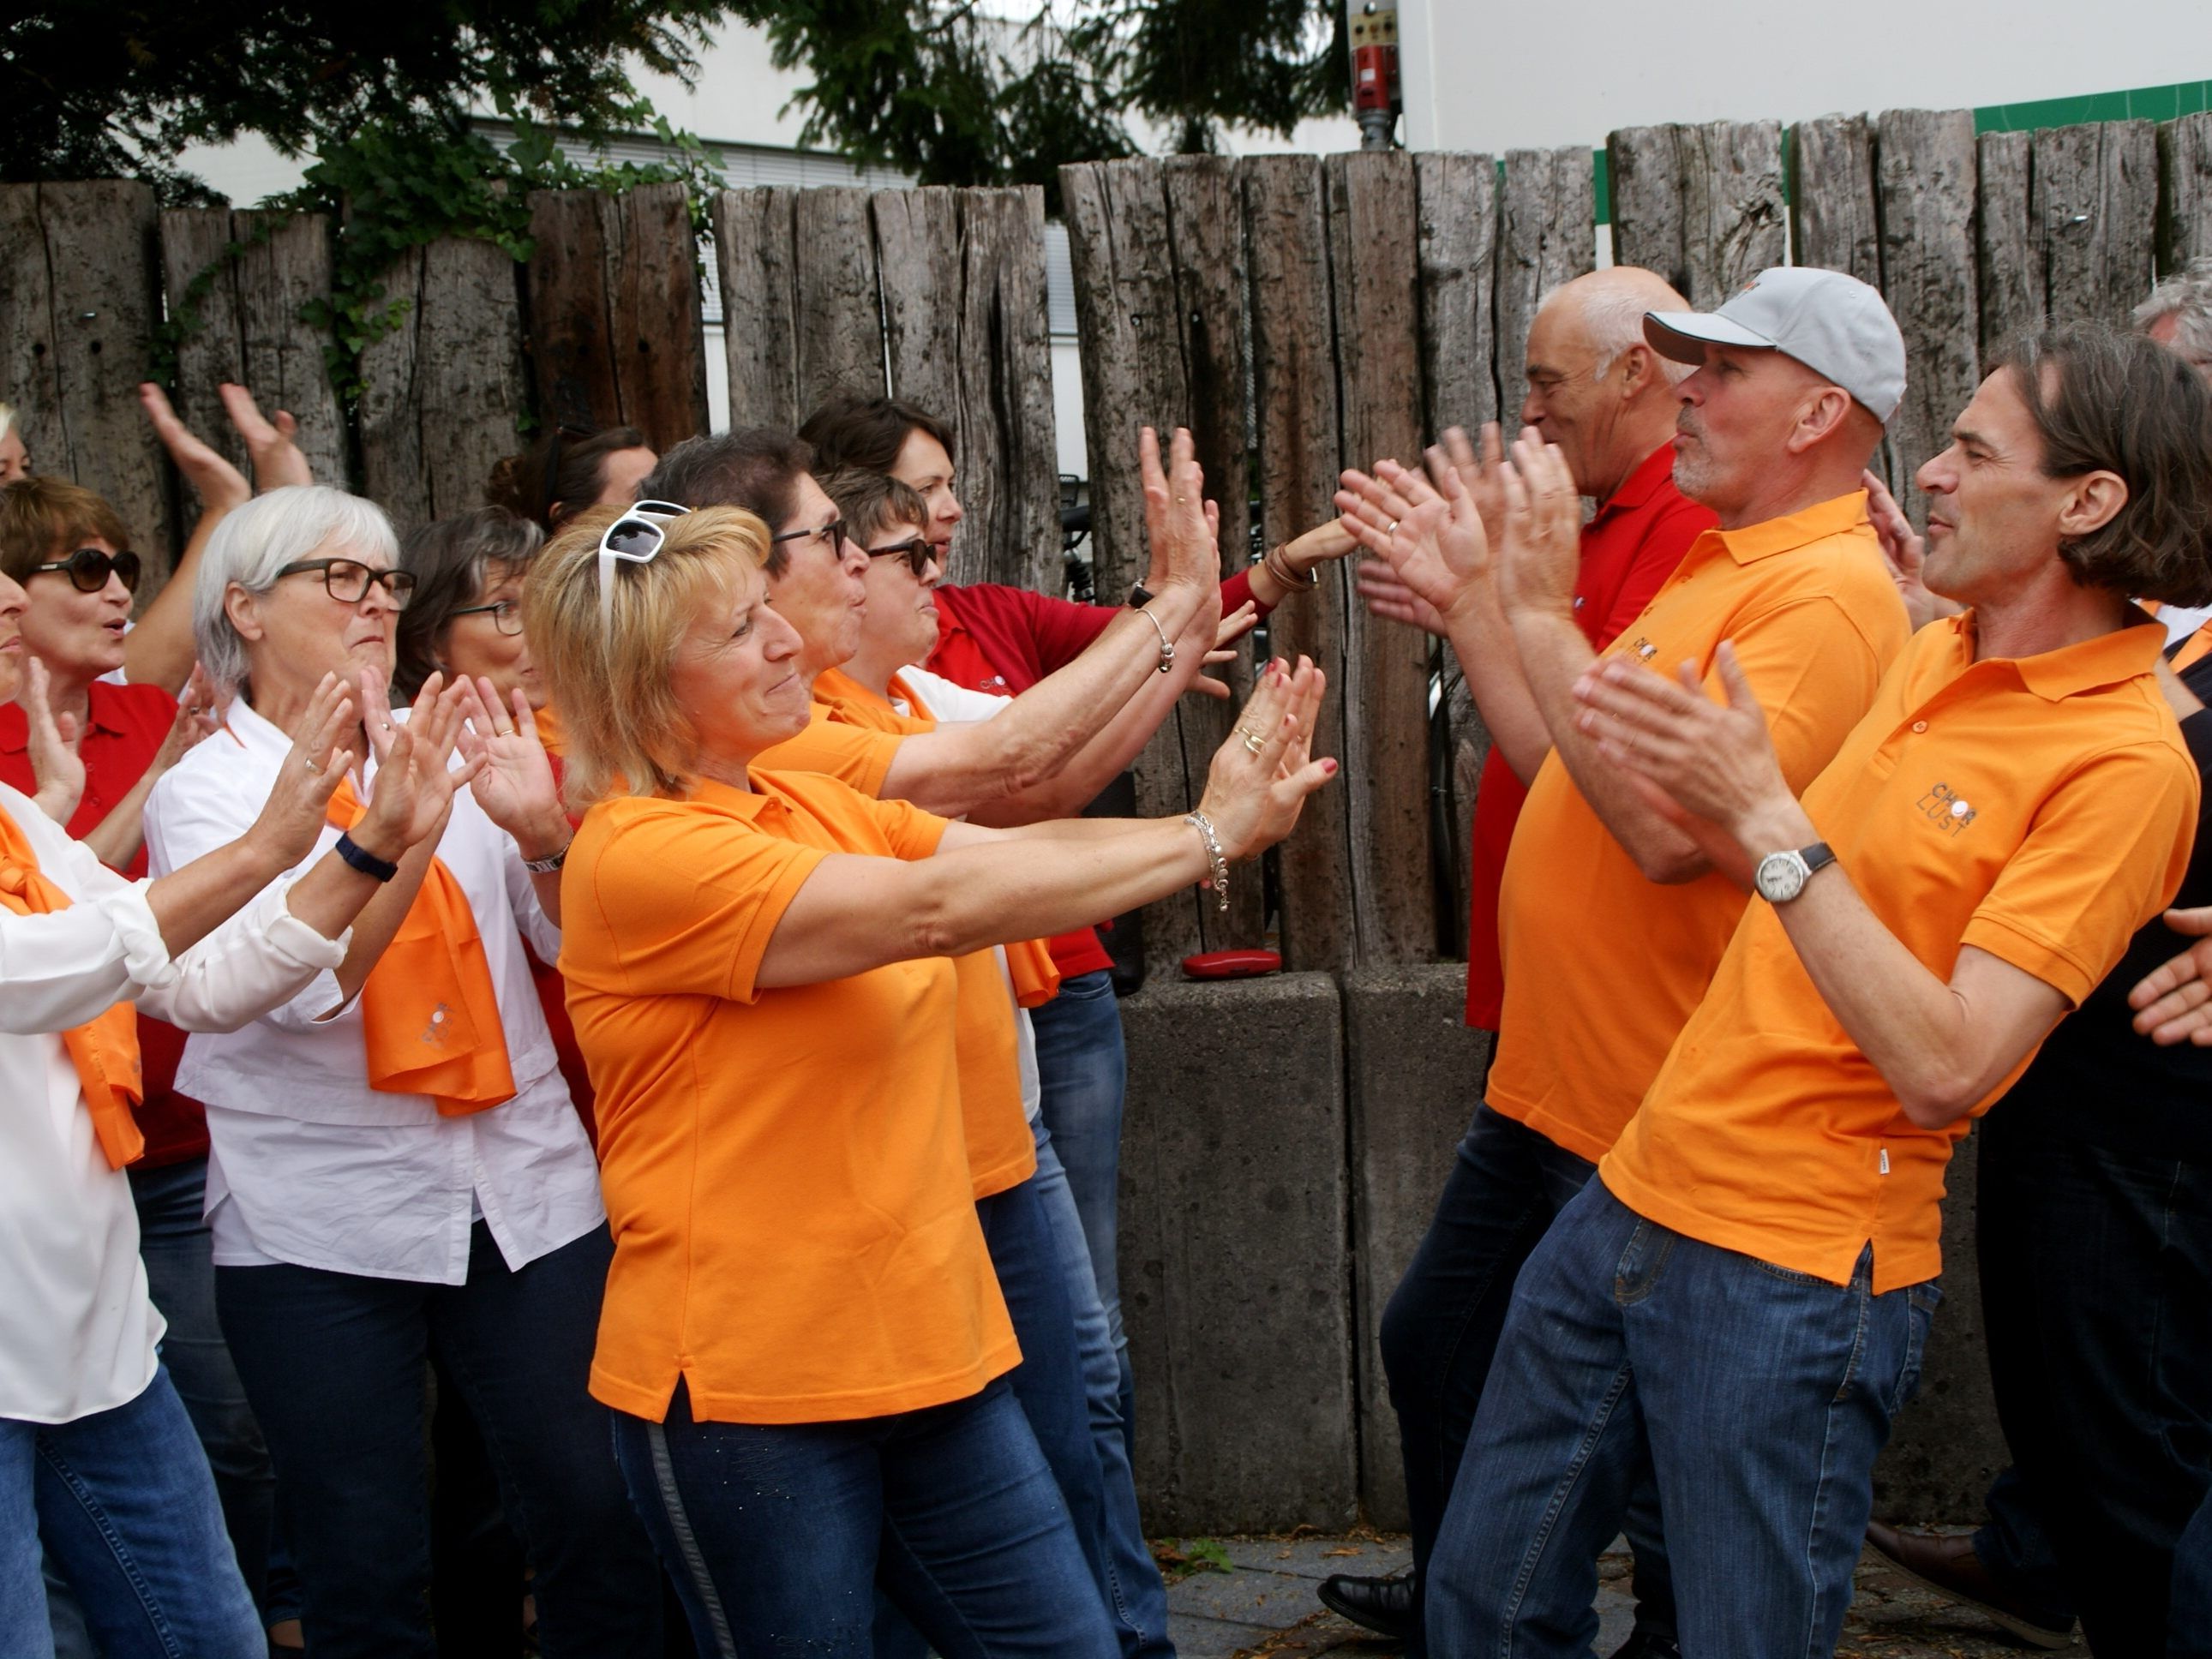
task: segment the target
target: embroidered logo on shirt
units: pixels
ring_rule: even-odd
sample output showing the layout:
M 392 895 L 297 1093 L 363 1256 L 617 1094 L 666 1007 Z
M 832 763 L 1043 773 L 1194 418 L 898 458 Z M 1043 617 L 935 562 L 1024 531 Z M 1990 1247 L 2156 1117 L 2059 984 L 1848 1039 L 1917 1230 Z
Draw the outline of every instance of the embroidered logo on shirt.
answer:
M 1634 641 L 1632 648 L 1642 661 L 1650 662 L 1658 654 L 1658 647 L 1645 637 L 1640 636 Z
M 451 1010 L 449 1005 L 441 1001 L 432 1011 L 428 1024 L 417 1040 L 425 1045 L 434 1048 L 442 1047 L 451 1032 L 450 1024 Z
M 1924 816 L 1947 835 L 1954 837 L 1976 819 L 1978 812 L 1966 799 L 1957 795 L 1947 783 L 1936 782 L 1916 804 Z

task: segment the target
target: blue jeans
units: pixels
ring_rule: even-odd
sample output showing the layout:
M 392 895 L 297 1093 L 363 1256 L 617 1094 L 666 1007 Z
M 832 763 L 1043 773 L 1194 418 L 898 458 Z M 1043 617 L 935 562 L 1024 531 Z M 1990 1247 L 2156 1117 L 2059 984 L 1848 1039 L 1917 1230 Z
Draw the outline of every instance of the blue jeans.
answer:
M 817 1659 L 872 1659 L 877 1585 L 945 1659 L 1115 1659 L 1115 1640 L 1051 1474 L 1004 1378 L 963 1401 L 885 1418 L 775 1426 L 694 1421 L 681 1384 L 661 1424 L 614 1413 L 614 1449 L 636 1509 L 678 1584 L 700 1654 L 716 1659 L 774 1653 Z
M 2166 1659 L 2212 1659 L 2212 1493 L 2208 1493 L 2182 1535 L 2175 1553 L 2170 1614 L 2171 1632 Z
M 305 1588 L 304 1633 L 315 1659 L 430 1659 L 436 1651 L 428 1611 L 432 1534 L 426 1448 L 426 1363 L 434 1350 L 483 1435 L 511 1524 L 524 1541 L 532 1567 L 543 1650 L 549 1659 L 657 1659 L 660 1644 L 659 1570 L 607 1448 L 608 1412 L 588 1396 L 587 1377 L 611 1245 L 605 1225 L 514 1272 L 507 1267 L 483 1222 L 474 1227 L 468 1281 L 459 1287 L 372 1278 L 286 1265 L 216 1269 L 222 1327 L 276 1466 L 294 1559 Z
M 1080 1231 L 1052 1139 L 1038 1125 L 1039 1169 L 1030 1180 L 977 1201 L 977 1213 L 1024 1358 L 1006 1380 L 1060 1492 L 1079 1549 L 1107 1608 L 1124 1659 L 1170 1659 L 1164 1587 L 1142 1536 L 1133 1486 L 1115 1408 L 1119 1381 Z M 921 1638 L 893 1613 L 878 1629 L 877 1659 L 920 1659 Z
M 1462 1142 L 1431 1224 L 1381 1319 L 1378 1344 L 1400 1431 L 1412 1532 L 1416 1606 L 1504 1328 L 1517 1273 L 1555 1219 L 1589 1183 L 1595 1166 L 1486 1103 L 1480 1105 Z M 1625 1527 L 1634 1550 L 1638 1626 L 1652 1637 L 1672 1636 L 1674 1617 L 1654 1483 L 1647 1469 L 1638 1480 Z M 1423 1650 L 1417 1639 L 1407 1650 L 1418 1657 Z
M 105 1659 L 264 1659 L 265 1637 L 228 1539 L 216 1492 L 197 1436 L 166 1370 L 159 1368 L 150 1386 L 125 1405 L 58 1425 L 0 1419 L 0 1650 L 14 1659 L 45 1659 L 54 1652 L 41 1566 L 41 1540 L 61 1571 Z
M 2066 1103 L 2016 1092 L 1978 1126 L 1978 1255 L 1996 1404 L 2016 1468 L 1990 1494 L 1991 1524 L 1976 1535 L 1976 1549 L 1999 1579 L 2054 1626 L 2078 1612 L 2087 1643 L 2100 1654 L 2154 1654 L 2189 1627 L 2178 1607 L 2168 1619 L 2179 1543 L 2212 1487 L 2212 1165 L 2086 1141 Z
M 1133 1462 L 1133 1387 L 1118 1287 L 1117 1221 L 1119 1164 L 1127 1076 L 1122 1025 L 1109 972 L 1101 969 L 1064 981 L 1056 997 L 1030 1011 L 1037 1051 L 1042 1121 L 1059 1152 L 1080 1220 L 1120 1376 L 1120 1415 L 1129 1461 Z
M 167 1323 L 161 1355 L 207 1456 L 241 1571 L 268 1625 L 301 1616 L 301 1589 L 276 1530 L 275 1477 L 266 1449 L 222 1335 L 216 1313 L 211 1236 L 204 1218 L 206 1159 L 129 1171 L 150 1297 Z
M 1937 1294 L 1932 1283 L 1874 1295 L 1870 1245 L 1846 1287 L 1702 1243 L 1638 1217 L 1595 1180 L 1564 1211 L 1522 1269 L 1432 1562 L 1426 1611 L 1429 1650 L 1441 1659 L 1586 1656 L 1596 1634 L 1597 1558 L 1620 1528 L 1638 1474 L 1648 1458 L 1657 1479 L 1683 1653 L 1702 1659 L 1771 1659 L 1829 1655 L 1840 1632 L 1872 1501 L 1872 1468 L 1896 1411 L 1913 1392 Z

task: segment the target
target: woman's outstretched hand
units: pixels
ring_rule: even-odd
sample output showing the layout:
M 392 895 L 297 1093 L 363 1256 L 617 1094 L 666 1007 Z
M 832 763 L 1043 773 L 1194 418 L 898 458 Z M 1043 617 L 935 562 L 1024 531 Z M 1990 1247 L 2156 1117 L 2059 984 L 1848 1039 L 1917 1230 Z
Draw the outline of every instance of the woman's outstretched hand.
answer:
M 1200 810 L 1212 821 L 1228 859 L 1247 859 L 1285 838 L 1294 826 L 1307 797 L 1336 774 L 1338 764 L 1333 758 L 1310 759 L 1310 742 L 1326 682 L 1325 674 L 1303 656 L 1293 669 L 1278 659 L 1268 664 L 1231 735 L 1213 757 Z
M 449 764 L 463 725 L 465 680 L 446 687 L 437 672 L 427 678 L 404 724 L 390 720 L 375 675 L 365 670 L 361 677 L 362 699 L 368 709 L 368 737 L 377 754 L 378 769 L 367 814 L 353 833 L 356 842 L 392 863 L 416 844 L 441 832 L 457 790 L 471 783 L 484 763 L 482 754 L 456 768 Z
M 458 738 L 464 759 L 481 763 L 470 787 L 486 815 L 516 840 L 526 860 L 550 858 L 567 845 L 572 830 L 560 804 L 557 783 L 525 695 L 520 690 L 513 692 L 511 709 L 502 707 L 491 680 L 462 678 L 454 683 L 461 692 L 464 721 Z

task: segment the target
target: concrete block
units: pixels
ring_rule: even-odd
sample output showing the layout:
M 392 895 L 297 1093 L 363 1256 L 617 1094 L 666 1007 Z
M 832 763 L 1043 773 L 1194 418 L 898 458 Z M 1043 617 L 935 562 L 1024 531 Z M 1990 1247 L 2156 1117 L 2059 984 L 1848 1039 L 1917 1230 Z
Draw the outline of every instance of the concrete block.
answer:
M 1359 969 L 1346 975 L 1344 986 L 1348 1064 L 1357 1378 L 1359 1395 L 1360 1494 L 1369 1521 L 1386 1531 L 1408 1527 L 1396 1418 L 1389 1400 L 1376 1337 L 1382 1312 L 1429 1224 L 1460 1139 L 1474 1114 L 1493 1038 L 1464 1024 L 1465 965 L 1441 963 Z
M 1148 1533 L 1185 1534 L 1347 1526 L 1357 1512 L 1341 1003 L 1334 981 L 1325 974 L 1297 974 L 1208 984 L 1158 978 L 1123 1005 L 1130 1082 L 1121 1167 L 1121 1282 L 1136 1383 L 1136 1479 Z
M 1875 1514 L 1878 1518 L 1906 1523 L 1976 1525 L 1985 1518 L 1984 1498 L 1989 1484 L 2010 1460 L 1996 1417 L 1989 1371 L 1974 1247 L 1978 1141 L 1972 1136 L 1957 1149 L 1949 1169 L 1942 1234 L 1943 1299 L 1935 1316 L 1917 1399 L 1899 1413 L 1875 1473 Z

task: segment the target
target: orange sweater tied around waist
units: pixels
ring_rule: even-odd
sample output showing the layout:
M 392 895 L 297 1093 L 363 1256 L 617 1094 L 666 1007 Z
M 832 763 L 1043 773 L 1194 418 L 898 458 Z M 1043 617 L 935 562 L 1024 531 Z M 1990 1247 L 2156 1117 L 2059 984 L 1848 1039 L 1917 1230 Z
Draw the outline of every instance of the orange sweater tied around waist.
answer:
M 514 1097 L 515 1086 L 493 979 L 471 906 L 457 878 L 434 858 L 406 916 L 365 981 L 361 999 L 369 1085 L 379 1091 L 433 1096 L 441 1115 L 465 1115 L 501 1104 Z M 349 830 L 364 814 L 349 779 L 342 780 L 328 806 L 328 822 Z
M 76 1071 L 100 1147 L 111 1168 L 121 1170 L 140 1155 L 145 1142 L 131 1111 L 143 1097 L 136 1006 L 128 1001 L 116 1003 L 93 1020 L 60 1033 Z M 0 905 L 20 915 L 44 915 L 67 909 L 73 903 L 70 896 L 40 872 L 34 849 L 13 817 L 0 811 Z

